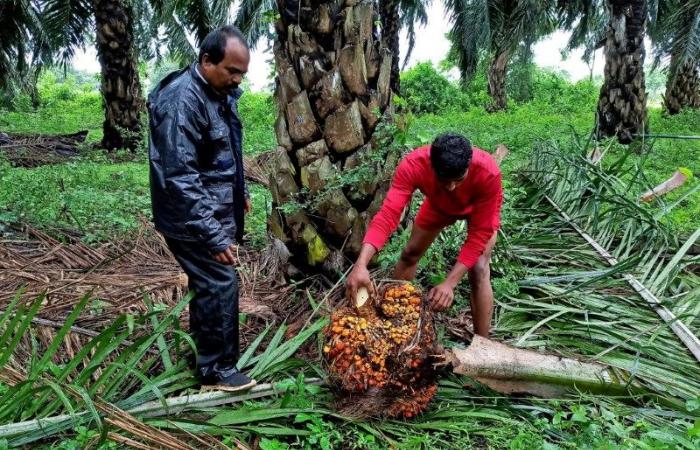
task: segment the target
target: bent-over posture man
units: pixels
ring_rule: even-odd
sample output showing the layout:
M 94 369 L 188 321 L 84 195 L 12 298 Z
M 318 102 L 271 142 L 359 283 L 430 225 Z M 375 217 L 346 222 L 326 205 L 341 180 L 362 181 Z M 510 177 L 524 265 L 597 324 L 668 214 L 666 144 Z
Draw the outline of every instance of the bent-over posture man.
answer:
M 190 303 L 190 329 L 197 347 L 197 372 L 202 384 L 224 390 L 234 391 L 252 386 L 256 383 L 236 369 L 239 353 L 238 308 L 239 289 L 236 268 L 236 241 L 241 242 L 244 229 L 244 215 L 251 207 L 243 175 L 241 123 L 237 108 L 237 102 L 242 93 L 239 86 L 248 70 L 250 57 L 248 45 L 238 29 L 231 26 L 225 26 L 211 32 L 202 43 L 198 61 L 185 69 L 169 74 L 155 88 L 149 97 L 150 129 L 149 155 L 152 203 L 155 226 L 165 237 L 168 247 L 188 276 L 189 289 L 194 295 Z
M 490 280 L 490 258 L 500 224 L 500 210 L 503 198 L 500 169 L 488 153 L 472 146 L 466 138 L 458 134 L 449 133 L 438 136 L 431 145 L 418 148 L 405 156 L 396 169 L 392 183 L 381 208 L 372 220 L 366 233 L 361 251 L 346 283 L 348 295 L 354 297 L 359 287 L 372 288 L 367 266 L 371 259 L 384 245 L 397 227 L 402 213 L 417 188 L 424 194 L 425 199 L 416 216 L 410 238 L 395 269 L 394 279 L 412 280 L 415 276 L 419 260 L 443 228 L 463 219 L 468 220 L 468 235 L 454 266 L 443 282 L 429 291 L 428 298 L 434 310 L 440 311 L 449 308 L 453 301 L 455 288 L 467 272 L 471 289 L 471 304 L 475 333 L 487 337 L 489 333 L 493 306 L 493 293 Z

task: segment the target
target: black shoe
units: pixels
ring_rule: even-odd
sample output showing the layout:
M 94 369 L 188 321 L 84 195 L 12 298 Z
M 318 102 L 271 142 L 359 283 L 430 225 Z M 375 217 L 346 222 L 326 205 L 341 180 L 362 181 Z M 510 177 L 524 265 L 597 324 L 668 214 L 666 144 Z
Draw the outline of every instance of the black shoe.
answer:
M 246 375 L 234 368 L 222 373 L 213 380 L 203 380 L 202 387 L 203 390 L 220 390 L 230 392 L 240 391 L 250 389 L 258 383 Z

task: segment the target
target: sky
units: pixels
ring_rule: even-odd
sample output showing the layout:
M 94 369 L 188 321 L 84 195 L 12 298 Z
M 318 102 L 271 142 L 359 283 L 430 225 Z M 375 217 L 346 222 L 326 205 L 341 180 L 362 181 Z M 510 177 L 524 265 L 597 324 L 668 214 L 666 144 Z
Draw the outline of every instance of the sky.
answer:
M 427 25 L 416 29 L 416 43 L 410 60 L 407 66 L 409 68 L 419 62 L 430 61 L 437 64 L 444 59 L 449 49 L 449 42 L 444 36 L 450 25 L 446 17 L 442 0 L 434 0 L 428 11 L 429 19 Z M 568 33 L 558 31 L 535 44 L 533 50 L 535 63 L 540 67 L 560 70 L 566 72 L 571 80 L 575 81 L 589 76 L 591 70 L 581 58 L 583 53 L 582 49 L 571 52 L 566 59 L 562 59 L 562 51 L 568 39 Z M 261 43 L 251 56 L 251 61 L 247 78 L 253 91 L 263 90 L 270 85 L 270 80 L 266 78 L 270 73 L 268 62 L 272 57 L 271 51 L 266 51 L 267 46 Z M 77 69 L 93 73 L 99 72 L 100 68 L 94 48 L 90 47 L 83 51 L 78 52 L 72 62 L 73 66 Z M 602 49 L 596 53 L 593 71 L 593 75 L 602 75 L 603 71 Z M 407 36 L 402 32 L 400 45 L 402 62 L 408 45 Z

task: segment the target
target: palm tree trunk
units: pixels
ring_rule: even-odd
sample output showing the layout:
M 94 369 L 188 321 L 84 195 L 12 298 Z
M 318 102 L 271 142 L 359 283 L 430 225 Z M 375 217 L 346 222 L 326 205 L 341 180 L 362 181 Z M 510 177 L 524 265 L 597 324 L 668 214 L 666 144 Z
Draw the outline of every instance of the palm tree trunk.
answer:
M 676 61 L 676 55 L 672 55 L 671 68 L 666 86 L 666 91 L 664 97 L 664 106 L 666 111 L 670 114 L 677 114 L 682 109 L 686 107 L 693 108 L 700 108 L 700 76 L 697 63 L 689 61 L 679 67 Z
M 399 36 L 400 29 L 399 4 L 397 0 L 381 0 L 379 3 L 380 14 L 382 26 L 382 42 L 384 46 L 390 50 L 393 56 L 392 61 L 390 86 L 394 93 L 400 93 L 400 76 L 399 61 L 400 57 Z
M 290 248 L 297 261 L 309 266 L 325 265 L 332 271 L 342 260 L 340 249 L 351 255 L 359 251 L 368 219 L 378 210 L 390 176 L 384 169 L 391 170 L 396 161 L 387 156 L 387 146 L 369 144 L 378 121 L 376 110 L 383 114 L 391 102 L 390 80 L 393 54 L 377 40 L 374 24 L 376 15 L 372 1 L 364 0 L 340 3 L 324 0 L 319 4 L 296 0 L 278 0 L 280 18 L 276 24 L 277 34 L 274 51 L 277 72 L 276 95 L 278 110 L 276 129 L 278 147 L 272 169 L 270 184 L 273 200 L 273 210 L 269 223 L 270 231 Z
M 109 150 L 121 148 L 135 150 L 141 141 L 141 128 L 140 115 L 144 106 L 139 79 L 136 54 L 133 42 L 133 13 L 127 0 L 93 0 L 95 15 L 97 51 L 101 67 L 101 82 L 105 113 L 102 146 Z
M 620 143 L 630 143 L 635 135 L 645 132 L 647 124 L 645 78 L 643 69 L 645 53 L 643 41 L 646 17 L 646 0 L 609 0 L 610 17 L 605 46 L 605 56 L 604 83 L 601 89 L 597 109 L 597 134 L 599 138 L 617 136 Z
M 506 109 L 507 105 L 506 78 L 507 67 L 511 53 L 506 49 L 498 49 L 489 67 L 488 76 L 488 92 L 493 102 L 486 108 L 491 112 Z

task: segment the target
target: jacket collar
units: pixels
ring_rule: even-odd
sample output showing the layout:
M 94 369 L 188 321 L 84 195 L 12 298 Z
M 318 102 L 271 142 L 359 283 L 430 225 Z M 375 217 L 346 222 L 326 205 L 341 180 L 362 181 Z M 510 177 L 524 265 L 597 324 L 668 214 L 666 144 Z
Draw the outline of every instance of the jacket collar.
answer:
M 198 67 L 198 63 L 194 62 L 190 67 L 190 73 L 193 79 L 197 83 L 207 92 L 217 99 L 221 101 L 221 100 L 232 101 L 230 100 L 237 101 L 241 97 L 244 91 L 239 87 L 234 90 L 230 95 L 222 94 L 213 89 L 203 76 Z

